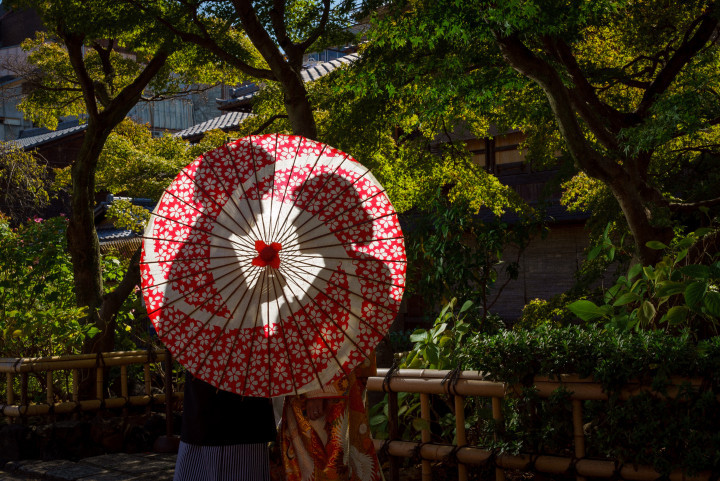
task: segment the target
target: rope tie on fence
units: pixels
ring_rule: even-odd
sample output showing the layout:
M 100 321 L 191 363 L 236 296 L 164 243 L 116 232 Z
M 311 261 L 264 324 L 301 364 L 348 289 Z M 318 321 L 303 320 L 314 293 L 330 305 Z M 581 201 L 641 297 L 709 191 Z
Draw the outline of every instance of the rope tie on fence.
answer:
M 533 454 L 535 455 L 530 455 L 530 459 L 525 469 L 528 471 L 534 472 L 536 471 L 535 467 L 537 460 L 538 459 L 540 455 L 538 454 Z
M 621 461 L 615 460 L 615 465 L 612 476 L 610 479 L 613 481 L 615 481 L 623 479 L 620 474 L 623 467 L 623 463 L 619 462 Z
M 448 464 L 452 466 L 456 466 L 459 464 L 461 464 L 457 457 L 457 453 L 463 448 L 469 446 L 469 444 L 462 444 L 464 445 L 454 446 L 453 448 L 447 455 L 443 457 L 442 462 Z
M 390 456 L 389 451 L 391 440 L 387 439 L 383 443 L 380 449 L 379 449 L 377 453 L 378 457 L 383 457 Z
M 462 372 L 459 366 L 457 366 L 446 374 L 441 381 L 441 385 L 444 386 L 448 383 L 447 391 L 449 395 L 458 396 L 456 386 L 460 378 L 461 372 Z
M 393 392 L 390 385 L 392 378 L 399 370 L 399 361 L 394 358 L 393 363 L 384 377 L 382 385 L 382 389 L 384 393 L 389 393 Z
M 428 445 L 432 444 L 432 440 L 427 442 L 422 442 L 417 445 L 413 449 L 412 453 L 410 459 L 411 457 L 412 462 L 416 464 L 422 462 L 424 458 L 422 457 L 421 452 L 422 448 L 426 445 Z
M 577 466 L 576 466 L 578 462 L 582 458 L 579 458 L 575 455 L 573 454 L 570 460 L 570 464 L 566 470 L 563 474 L 567 476 L 573 477 L 577 476 Z

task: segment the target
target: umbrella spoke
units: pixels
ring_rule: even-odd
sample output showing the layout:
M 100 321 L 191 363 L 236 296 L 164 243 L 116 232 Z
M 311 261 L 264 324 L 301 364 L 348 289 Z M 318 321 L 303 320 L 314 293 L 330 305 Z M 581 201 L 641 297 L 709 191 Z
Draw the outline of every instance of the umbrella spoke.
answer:
M 295 169 L 295 165 L 300 151 L 301 142 L 297 142 L 295 145 L 295 152 L 293 157 L 292 164 L 289 171 L 288 176 L 283 193 L 282 199 L 280 201 L 281 206 L 285 204 L 285 200 L 287 196 L 288 189 L 291 183 L 292 175 Z M 282 225 L 287 222 L 291 209 L 289 209 L 284 221 L 280 222 L 279 217 L 282 211 L 282 206 L 278 214 L 278 222 L 275 223 L 275 227 Z M 277 238 L 277 233 L 274 228 L 270 233 L 269 239 Z
M 315 264 L 310 263 L 302 260 L 293 258 L 290 262 L 294 265 L 303 265 L 307 267 L 319 267 L 324 270 L 327 270 L 333 272 L 341 272 L 345 275 L 359 279 L 369 280 L 377 283 L 393 287 L 397 287 L 404 288 L 405 286 L 391 282 L 380 280 L 366 276 L 361 275 L 344 271 L 340 271 L 337 269 L 333 269 Z M 348 257 L 346 260 L 351 261 L 356 260 Z
M 298 247 L 324 237 L 333 236 L 338 233 L 352 229 L 362 225 L 371 224 L 375 221 L 387 217 L 396 215 L 394 212 L 379 217 L 354 224 L 349 225 L 323 234 L 320 234 L 312 238 L 306 239 L 301 242 L 299 241 L 299 237 L 295 239 L 295 243 L 291 244 L 284 245 L 285 248 L 289 248 Z M 312 229 L 305 232 L 306 233 L 312 232 Z M 374 240 L 383 240 L 381 239 L 371 239 Z M 357 244 L 357 241 L 353 242 Z
M 343 335 L 344 338 L 352 343 L 356 348 L 361 350 L 360 348 L 352 337 L 347 335 L 346 331 L 337 323 L 332 315 L 327 313 L 307 291 L 303 290 L 301 286 L 292 277 L 284 276 L 287 279 L 293 282 L 298 288 L 310 301 L 317 308 L 324 314 L 326 319 L 330 321 Z M 308 315 L 304 305 L 300 305 L 305 313 L 308 323 L 312 325 L 317 335 L 322 341 L 336 363 L 346 376 L 350 374 L 339 360 L 320 330 L 313 320 L 312 316 Z M 321 386 L 323 385 L 318 376 L 318 380 Z M 292 293 L 297 297 L 298 294 Z
M 210 201 L 217 207 L 222 211 L 225 211 L 225 204 L 220 204 L 213 194 L 209 192 L 198 182 L 194 176 L 190 176 L 184 169 L 180 172 L 186 177 L 191 180 L 196 187 L 202 192 L 204 198 Z M 242 214 L 242 210 L 236 205 L 238 211 L 245 222 L 249 226 L 253 226 L 255 224 L 250 221 Z M 232 196 L 226 193 L 228 196 L 229 200 L 232 200 Z M 169 189 L 165 191 L 169 193 Z M 242 228 L 238 223 L 238 227 Z M 231 215 L 230 217 L 234 219 Z M 250 228 L 252 232 L 252 227 Z M 247 234 L 250 235 L 250 232 Z
M 222 227 L 229 232 L 233 232 L 233 230 L 219 221 L 196 207 L 171 192 L 167 191 L 166 193 L 182 203 L 188 206 L 198 212 L 202 216 L 213 221 L 218 225 Z M 228 215 L 226 217 L 230 218 L 237 227 L 244 232 L 246 236 L 250 236 L 251 232 L 237 222 L 234 216 Z M 177 222 L 177 219 L 155 213 L 154 216 L 162 218 L 171 222 Z M 252 249 L 252 244 L 247 241 L 247 245 Z M 224 206 L 222 206 L 220 210 L 224 210 Z M 192 225 L 196 226 L 197 224 Z
M 291 204 L 287 214 L 281 225 L 285 226 L 282 231 L 278 236 L 281 240 L 286 234 L 288 227 L 286 227 L 292 223 L 288 222 L 290 213 L 293 209 L 297 207 L 298 198 L 300 199 L 304 190 L 307 185 L 307 180 L 311 178 L 311 176 L 318 164 L 324 152 L 328 145 L 323 145 L 323 146 L 320 152 L 317 156 L 309 171 L 307 175 L 296 191 L 294 191 L 295 196 Z M 278 241 L 281 243 L 284 241 Z
M 337 193 L 333 194 L 329 201 L 328 201 L 300 225 L 295 227 L 295 231 L 299 230 L 311 220 L 317 217 L 320 212 L 322 212 L 337 199 L 343 194 L 350 189 L 355 190 L 353 186 L 371 172 L 366 169 L 365 171 Z M 281 235 L 282 240 L 279 242 L 283 243 L 292 232 L 289 226 L 287 226 Z M 322 189 L 318 189 L 313 197 L 308 201 L 306 205 L 310 206 Z M 308 175 L 303 183 L 303 186 L 313 179 Z M 333 175 L 328 175 L 325 184 L 329 182 Z M 297 194 L 296 199 L 300 198 L 300 194 Z M 337 168 L 333 174 L 337 172 Z

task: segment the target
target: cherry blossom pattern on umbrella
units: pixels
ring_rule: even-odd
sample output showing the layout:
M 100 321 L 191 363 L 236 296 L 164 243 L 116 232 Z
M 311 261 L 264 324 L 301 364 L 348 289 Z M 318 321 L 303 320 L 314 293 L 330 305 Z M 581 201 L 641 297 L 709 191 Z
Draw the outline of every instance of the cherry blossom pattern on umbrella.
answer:
M 163 195 L 151 217 L 144 236 L 141 266 L 144 300 L 157 334 L 177 359 L 196 376 L 221 389 L 248 396 L 269 397 L 299 393 L 321 388 L 353 370 L 375 348 L 396 316 L 404 289 L 406 266 L 404 243 L 397 215 L 382 187 L 368 170 L 344 152 L 300 136 L 266 135 L 243 138 L 202 155 L 181 171 Z

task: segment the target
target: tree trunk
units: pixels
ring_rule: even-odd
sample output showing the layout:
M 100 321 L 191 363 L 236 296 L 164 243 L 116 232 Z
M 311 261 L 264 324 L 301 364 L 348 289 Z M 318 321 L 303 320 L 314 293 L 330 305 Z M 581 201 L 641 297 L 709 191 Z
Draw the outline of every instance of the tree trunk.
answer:
M 292 131 L 295 135 L 301 135 L 310 139 L 317 140 L 317 134 L 316 126 L 312 110 L 305 86 L 302 82 L 298 75 L 298 79 L 290 82 L 283 82 L 284 98 L 285 105 Z
M 599 179 L 608 185 L 613 195 L 617 201 L 625 217 L 635 242 L 639 261 L 644 265 L 653 265 L 662 258 L 662 251 L 649 248 L 645 244 L 650 241 L 655 240 L 668 244 L 674 235 L 671 228 L 666 226 L 660 227 L 653 225 L 653 210 L 645 202 L 641 195 L 642 189 L 628 174 L 626 176 L 609 179 Z M 657 210 L 663 206 L 651 206 Z
M 74 275 L 74 283 L 77 305 L 88 307 L 88 322 L 102 331 L 93 338 L 86 340 L 83 346 L 84 353 L 107 351 L 114 349 L 114 327 L 111 319 L 105 319 L 100 316 L 103 300 L 103 284 L 99 243 L 94 225 L 95 183 L 95 172 L 98 158 L 110 131 L 101 127 L 96 120 L 90 119 L 83 143 L 72 168 L 72 211 L 67 231 L 68 249 L 72 259 Z

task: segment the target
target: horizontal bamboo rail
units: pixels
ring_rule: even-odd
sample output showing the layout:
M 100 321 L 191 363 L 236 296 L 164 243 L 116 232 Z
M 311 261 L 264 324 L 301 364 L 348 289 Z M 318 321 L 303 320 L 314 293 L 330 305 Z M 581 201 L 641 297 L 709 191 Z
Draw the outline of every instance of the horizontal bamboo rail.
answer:
M 574 471 L 579 475 L 588 477 L 611 478 L 618 474 L 622 479 L 642 481 L 657 479 L 662 475 L 650 467 L 626 465 L 617 468 L 614 461 L 586 459 L 573 460 L 572 458 L 546 455 L 533 456 L 528 454 L 515 456 L 503 453 L 497 454 L 492 451 L 473 446 L 466 446 L 458 448 L 453 445 L 432 444 L 402 441 L 390 441 L 374 440 L 375 450 L 379 451 L 386 449 L 390 455 L 394 456 L 412 458 L 418 453 L 423 460 L 434 461 L 447 461 L 454 454 L 458 462 L 464 465 L 483 465 L 494 459 L 495 465 L 502 469 L 529 470 L 534 469 L 542 473 L 559 475 Z M 675 481 L 708 480 L 711 473 L 704 472 L 692 477 L 686 475 L 680 471 L 672 472 L 668 479 Z
M 70 355 L 38 358 L 0 358 L 0 373 L 6 373 L 6 396 L 5 403 L 0 403 L 0 415 L 14 418 L 98 410 L 104 408 L 123 408 L 129 406 L 147 406 L 151 404 L 166 404 L 169 410 L 172 401 L 182 399 L 183 392 L 172 392 L 172 386 L 168 378 L 164 380 L 165 393 L 153 395 L 150 371 L 150 363 L 165 362 L 167 370 L 172 360 L 168 352 L 138 351 L 126 351 L 95 354 Z M 56 402 L 52 374 L 56 371 L 72 371 L 73 382 L 71 400 Z M 46 373 L 45 383 L 46 403 L 30 403 L 28 391 L 28 375 L 32 373 Z M 143 372 L 145 393 L 141 395 L 128 395 L 128 375 L 127 368 L 131 365 L 143 365 Z M 121 391 L 120 396 L 108 397 L 104 394 L 104 374 L 107 367 L 120 367 L 120 377 Z M 79 399 L 79 375 L 81 370 L 95 370 L 95 399 Z M 19 400 L 14 391 L 14 376 L 20 376 L 21 386 Z M 169 397 L 170 403 L 165 402 Z
M 493 381 L 477 371 L 464 371 L 458 372 L 418 369 L 399 369 L 388 375 L 389 369 L 377 369 L 377 376 L 367 378 L 368 391 L 385 392 L 396 398 L 398 392 L 420 393 L 422 418 L 426 421 L 429 407 L 429 395 L 454 395 L 458 445 L 432 444 L 426 427 L 421 430 L 422 443 L 398 440 L 398 424 L 397 407 L 389 410 L 388 421 L 389 441 L 374 440 L 376 450 L 387 452 L 390 456 L 392 466 L 397 464 L 396 457 L 422 459 L 422 480 L 428 481 L 432 479 L 430 461 L 456 461 L 458 465 L 458 480 L 463 481 L 468 477 L 464 466 L 493 463 L 496 468 L 496 481 L 503 481 L 505 469 L 527 470 L 550 474 L 566 474 L 571 472 L 581 481 L 587 477 L 596 478 L 620 478 L 628 480 L 647 481 L 657 479 L 662 475 L 651 467 L 634 465 L 618 466 L 615 460 L 585 458 L 585 437 L 582 424 L 582 400 L 608 400 L 608 395 L 599 383 L 573 375 L 560 376 L 558 380 L 545 377 L 535 377 L 534 384 L 537 395 L 542 398 L 547 398 L 558 388 L 566 389 L 572 402 L 574 458 L 533 453 L 516 456 L 484 449 L 480 447 L 465 445 L 464 425 L 460 427 L 464 417 L 464 398 L 468 396 L 492 398 L 493 417 L 497 423 L 502 423 L 502 400 L 507 396 L 512 396 L 520 393 L 520 388 L 506 383 Z M 621 400 L 645 392 L 658 396 L 676 397 L 686 384 L 698 389 L 702 380 L 674 377 L 664 394 L 653 392 L 649 386 L 636 382 L 628 383 L 618 394 Z M 669 475 L 669 480 L 709 480 L 712 473 L 703 472 L 691 477 L 680 471 L 674 471 Z M 393 481 L 397 481 L 396 470 L 392 474 Z

